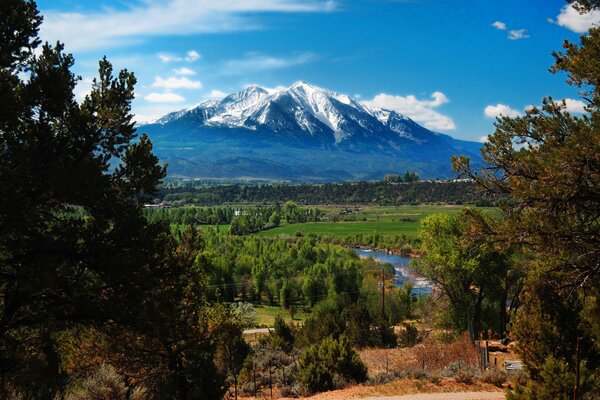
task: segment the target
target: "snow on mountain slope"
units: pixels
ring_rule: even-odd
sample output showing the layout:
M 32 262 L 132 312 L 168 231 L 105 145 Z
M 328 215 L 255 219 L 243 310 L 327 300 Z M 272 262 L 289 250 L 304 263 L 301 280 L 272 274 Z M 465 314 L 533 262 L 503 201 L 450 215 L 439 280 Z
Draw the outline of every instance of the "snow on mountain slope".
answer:
M 239 128 L 244 128 L 252 130 L 263 129 L 282 135 L 287 134 L 297 135 L 301 133 L 309 136 L 330 139 L 333 143 L 338 144 L 356 137 L 362 138 L 389 139 L 390 130 L 403 138 L 419 141 L 424 139 L 413 136 L 410 132 L 414 126 L 420 126 L 413 121 L 392 111 L 369 108 L 349 96 L 318 87 L 299 80 L 287 89 L 276 90 L 263 88 L 259 86 L 250 86 L 239 92 L 230 95 L 221 100 L 206 100 L 190 108 L 169 114 L 157 120 L 158 124 L 166 124 L 184 118 L 192 117 L 205 126 Z
M 306 181 L 325 181 L 381 179 L 386 173 L 413 171 L 424 177 L 446 177 L 452 174 L 450 158 L 459 154 L 469 156 L 475 164 L 481 161 L 479 150 L 482 144 L 456 140 L 449 136 L 428 130 L 407 117 L 390 110 L 370 108 L 350 97 L 300 81 L 287 88 L 275 90 L 258 86 L 249 86 L 222 99 L 209 99 L 183 110 L 167 114 L 154 123 L 139 127 L 151 137 L 157 155 L 169 165 L 169 175 L 192 177 L 249 177 Z

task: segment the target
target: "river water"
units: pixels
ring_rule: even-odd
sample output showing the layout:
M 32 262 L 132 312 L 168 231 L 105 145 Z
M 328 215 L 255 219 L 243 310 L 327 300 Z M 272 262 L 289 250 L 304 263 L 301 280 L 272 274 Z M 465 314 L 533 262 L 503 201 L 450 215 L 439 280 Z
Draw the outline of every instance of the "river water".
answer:
M 400 286 L 404 284 L 404 282 L 409 282 L 414 286 L 413 293 L 429 293 L 433 286 L 431 282 L 416 273 L 408 267 L 408 265 L 412 258 L 403 257 L 375 250 L 363 249 L 358 248 L 354 250 L 360 258 L 372 258 L 376 261 L 382 264 L 390 263 L 394 267 L 395 273 L 395 277 L 394 277 L 396 286 Z

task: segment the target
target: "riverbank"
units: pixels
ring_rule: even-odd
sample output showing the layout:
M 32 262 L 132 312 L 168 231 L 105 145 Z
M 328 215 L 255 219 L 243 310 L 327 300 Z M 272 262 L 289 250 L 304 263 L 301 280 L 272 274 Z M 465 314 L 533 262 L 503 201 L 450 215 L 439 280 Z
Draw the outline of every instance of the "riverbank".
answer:
M 360 258 L 372 258 L 376 261 L 382 264 L 390 264 L 394 267 L 395 273 L 395 277 L 394 278 L 396 286 L 402 286 L 405 282 L 409 282 L 414 288 L 416 292 L 423 293 L 429 293 L 433 288 L 434 284 L 422 276 L 409 267 L 409 264 L 412 259 L 411 257 L 404 257 L 373 249 L 355 248 L 354 251 Z
M 364 250 L 368 250 L 375 251 L 388 254 L 388 255 L 392 255 L 414 259 L 415 258 L 420 258 L 422 255 L 418 252 L 414 251 L 414 249 L 407 253 L 405 253 L 399 250 L 387 248 L 383 248 L 367 246 L 363 245 L 355 245 L 354 248 Z

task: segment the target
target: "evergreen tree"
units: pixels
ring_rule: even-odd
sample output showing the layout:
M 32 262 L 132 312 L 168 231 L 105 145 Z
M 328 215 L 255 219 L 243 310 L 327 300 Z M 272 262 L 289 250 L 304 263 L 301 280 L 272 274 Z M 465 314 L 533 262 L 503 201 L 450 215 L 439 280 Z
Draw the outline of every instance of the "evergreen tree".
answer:
M 467 158 L 454 158 L 454 167 L 458 172 L 475 180 L 480 187 L 490 193 L 508 196 L 509 200 L 504 204 L 505 222 L 489 233 L 497 243 L 518 245 L 536 258 L 530 267 L 524 294 L 525 305 L 518 314 L 514 333 L 519 342 L 525 363 L 532 374 L 532 389 L 524 392 L 523 398 L 535 398 L 535 392 L 544 393 L 544 398 L 564 396 L 562 392 L 552 393 L 553 381 L 570 375 L 571 398 L 583 398 L 585 389 L 583 385 L 583 368 L 598 381 L 600 376 L 600 225 L 597 220 L 600 212 L 600 81 L 600 28 L 594 27 L 581 37 L 580 45 L 565 41 L 564 52 L 553 53 L 556 60 L 552 72 L 567 72 L 569 84 L 579 88 L 586 104 L 586 113 L 581 116 L 570 115 L 564 102 L 546 98 L 542 106 L 529 109 L 524 116 L 515 118 L 501 117 L 496 123 L 496 130 L 482 150 L 486 167 L 479 171 L 473 170 Z M 600 9 L 598 0 L 583 0 L 573 4 L 583 13 Z M 553 371 L 562 371 L 554 378 L 548 377 Z M 596 389 L 587 388 L 587 393 L 592 394 Z
M 214 331 L 203 316 L 202 271 L 191 268 L 184 249 L 177 251 L 167 226 L 148 224 L 140 204 L 154 196 L 166 170 L 152 153 L 152 146 L 145 134 L 137 139 L 131 112 L 135 76 L 124 69 L 115 76 L 111 65 L 105 58 L 99 62 L 99 76 L 94 80 L 91 93 L 78 105 L 72 93 L 79 79 L 71 71 L 73 56 L 64 53 L 62 43 L 45 44 L 36 52 L 40 43 L 37 34 L 41 20 L 34 1 L 8 0 L 0 3 L 0 190 L 0 399 L 15 391 L 30 399 L 51 399 L 66 386 L 69 371 L 87 361 L 73 357 L 76 365 L 65 366 L 66 350 L 72 342 L 83 345 L 80 332 L 95 332 L 99 349 L 92 355 L 115 365 L 122 374 L 138 376 L 152 392 L 167 398 L 216 398 L 222 394 L 222 377 L 213 369 L 214 347 L 211 343 Z

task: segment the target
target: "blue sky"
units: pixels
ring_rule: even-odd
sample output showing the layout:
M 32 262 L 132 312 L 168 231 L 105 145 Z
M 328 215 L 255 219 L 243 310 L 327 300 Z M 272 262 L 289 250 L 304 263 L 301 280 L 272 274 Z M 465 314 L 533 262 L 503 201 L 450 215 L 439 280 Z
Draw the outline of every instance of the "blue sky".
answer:
M 43 40 L 62 40 L 76 59 L 75 72 L 84 78 L 77 90 L 80 97 L 89 89 L 90 80 L 96 73 L 98 59 L 106 54 L 116 67 L 134 71 L 138 78 L 134 108 L 138 120 L 147 121 L 174 110 L 182 109 L 209 97 L 219 97 L 253 83 L 269 87 L 288 86 L 299 79 L 339 92 L 351 95 L 371 106 L 391 108 L 411 117 L 425 126 L 461 139 L 478 140 L 493 131 L 494 116 L 500 114 L 515 115 L 549 95 L 557 99 L 567 99 L 569 108 L 576 113 L 582 106 L 576 90 L 566 85 L 564 75 L 553 75 L 547 71 L 553 62 L 551 51 L 560 49 L 564 39 L 575 41 L 591 24 L 600 23 L 600 14 L 579 16 L 562 0 L 205 0 L 139 0 L 135 1 L 41 0 L 37 3 L 45 19 L 41 34 Z

